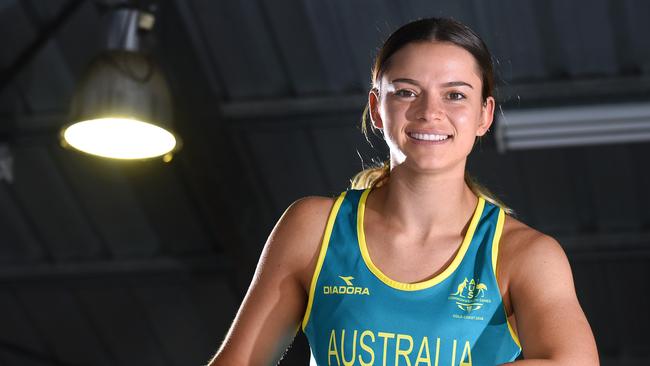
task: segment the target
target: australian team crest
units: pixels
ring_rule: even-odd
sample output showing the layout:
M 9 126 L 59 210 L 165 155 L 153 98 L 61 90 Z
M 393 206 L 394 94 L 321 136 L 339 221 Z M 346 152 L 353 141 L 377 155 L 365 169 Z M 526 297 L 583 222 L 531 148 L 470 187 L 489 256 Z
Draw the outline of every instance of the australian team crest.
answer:
M 488 291 L 488 287 L 483 283 L 478 280 L 465 278 L 463 281 L 458 284 L 456 292 L 450 294 L 448 299 L 454 301 L 459 308 L 469 313 L 478 310 L 483 307 L 484 304 L 492 302 L 486 295 Z

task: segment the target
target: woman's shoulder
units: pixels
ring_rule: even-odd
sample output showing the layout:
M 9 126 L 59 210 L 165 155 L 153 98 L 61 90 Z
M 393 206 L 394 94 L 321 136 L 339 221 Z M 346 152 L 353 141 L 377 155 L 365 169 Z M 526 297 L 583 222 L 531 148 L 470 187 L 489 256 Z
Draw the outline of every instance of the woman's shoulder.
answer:
M 532 227 L 510 215 L 506 215 L 500 245 L 500 250 L 504 250 L 519 253 L 531 252 L 547 250 L 559 247 L 559 244 L 555 238 Z
M 507 214 L 503 229 L 499 245 L 499 253 L 498 260 L 501 274 L 508 278 L 515 277 L 517 273 L 530 270 L 532 268 L 536 268 L 543 263 L 547 265 L 562 265 L 567 260 L 566 255 L 562 247 L 555 238 L 538 230 L 515 218 Z
M 282 263 L 298 276 L 303 285 L 307 285 L 311 278 L 310 268 L 315 266 L 322 239 L 330 212 L 335 202 L 335 198 L 319 196 L 308 196 L 299 199 L 290 204 L 276 224 L 267 242 L 268 255 L 283 257 Z
M 281 217 L 273 230 L 273 234 L 285 235 L 289 237 L 309 238 L 313 239 L 321 235 L 332 207 L 336 199 L 334 198 L 319 196 L 309 196 L 298 199 L 290 204 Z
M 527 243 L 534 242 L 541 240 L 547 235 L 536 229 L 528 225 L 522 221 L 510 215 L 505 215 L 505 219 L 501 239 L 500 250 L 523 250 Z
M 298 199 L 289 205 L 278 222 L 278 224 L 289 228 L 293 237 L 297 234 L 307 235 L 309 237 L 315 237 L 319 236 L 324 228 L 330 212 L 336 199 L 335 198 L 320 196 L 308 196 Z
M 310 215 L 308 214 L 323 216 L 327 217 L 331 208 L 336 200 L 336 197 L 317 196 L 306 196 L 296 200 L 289 205 L 285 213 L 290 213 L 294 215 L 298 214 L 301 215 Z

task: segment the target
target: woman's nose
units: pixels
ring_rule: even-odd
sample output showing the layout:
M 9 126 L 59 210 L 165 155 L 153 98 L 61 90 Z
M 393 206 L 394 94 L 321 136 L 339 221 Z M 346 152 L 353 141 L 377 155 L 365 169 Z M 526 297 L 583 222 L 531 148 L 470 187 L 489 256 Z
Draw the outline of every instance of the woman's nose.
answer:
M 421 120 L 427 121 L 441 118 L 443 114 L 442 103 L 437 97 L 430 95 L 422 94 L 418 101 L 418 105 L 416 109 L 416 119 Z

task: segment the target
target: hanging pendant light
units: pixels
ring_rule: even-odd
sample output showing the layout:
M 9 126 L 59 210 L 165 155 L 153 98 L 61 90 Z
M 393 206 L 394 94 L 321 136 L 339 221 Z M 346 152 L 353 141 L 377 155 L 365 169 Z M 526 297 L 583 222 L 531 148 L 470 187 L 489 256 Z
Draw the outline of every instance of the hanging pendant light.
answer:
M 167 82 L 161 70 L 150 56 L 141 50 L 141 33 L 150 31 L 153 26 L 153 15 L 133 8 L 119 8 L 111 10 L 108 37 L 108 50 L 98 55 L 91 63 L 76 89 L 71 106 L 70 123 L 61 130 L 62 144 L 93 155 L 119 159 L 143 159 L 163 156 L 163 160 L 170 161 L 172 152 L 179 148 L 179 141 L 172 131 L 172 100 Z

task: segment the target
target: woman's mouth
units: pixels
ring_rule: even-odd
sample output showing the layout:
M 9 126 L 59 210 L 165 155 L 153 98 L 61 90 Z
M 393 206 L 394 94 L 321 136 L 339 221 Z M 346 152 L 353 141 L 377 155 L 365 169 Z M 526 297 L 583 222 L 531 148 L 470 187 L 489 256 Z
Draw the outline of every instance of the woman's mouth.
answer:
M 433 134 L 423 133 L 411 132 L 407 132 L 407 135 L 412 139 L 416 141 L 430 143 L 441 143 L 453 137 L 451 135 L 441 134 Z

